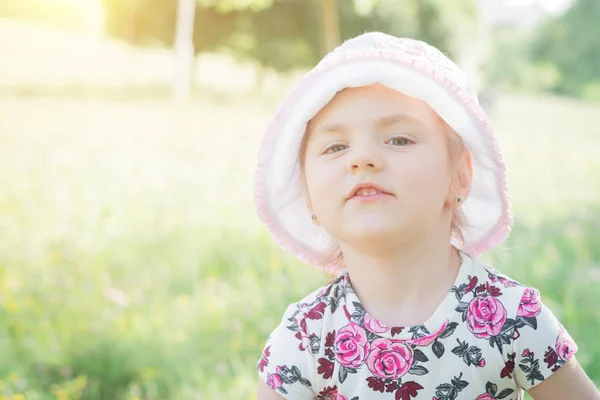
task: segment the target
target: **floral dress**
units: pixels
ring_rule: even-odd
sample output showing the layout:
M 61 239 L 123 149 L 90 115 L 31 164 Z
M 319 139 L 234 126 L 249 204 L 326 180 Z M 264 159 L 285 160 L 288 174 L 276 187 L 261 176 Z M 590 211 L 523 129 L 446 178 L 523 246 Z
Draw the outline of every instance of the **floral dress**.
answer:
M 381 399 L 484 400 L 499 399 L 514 400 L 523 398 L 523 389 L 528 390 L 546 379 L 576 353 L 577 346 L 560 322 L 541 300 L 538 290 L 520 284 L 474 258 L 461 253 L 462 263 L 453 287 L 434 313 L 422 326 L 389 327 L 369 315 L 353 290 L 348 273 L 344 270 L 332 281 L 286 309 L 280 324 L 269 336 L 257 366 L 259 376 L 282 397 L 292 399 L 376 400 Z

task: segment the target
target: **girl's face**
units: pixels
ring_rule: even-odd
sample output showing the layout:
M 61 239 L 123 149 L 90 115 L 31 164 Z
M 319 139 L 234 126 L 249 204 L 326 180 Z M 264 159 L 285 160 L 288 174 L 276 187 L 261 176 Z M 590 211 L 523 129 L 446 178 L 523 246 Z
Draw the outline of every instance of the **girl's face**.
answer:
M 448 148 L 448 137 L 438 116 L 426 103 L 377 84 L 358 88 L 349 88 L 338 93 L 331 102 L 318 113 L 309 125 L 304 158 L 304 174 L 308 205 L 320 224 L 336 239 L 352 247 L 356 244 L 370 242 L 379 244 L 418 239 L 436 227 L 450 230 L 452 206 L 455 196 L 463 196 L 455 190 Z M 366 186 L 357 191 L 357 185 Z

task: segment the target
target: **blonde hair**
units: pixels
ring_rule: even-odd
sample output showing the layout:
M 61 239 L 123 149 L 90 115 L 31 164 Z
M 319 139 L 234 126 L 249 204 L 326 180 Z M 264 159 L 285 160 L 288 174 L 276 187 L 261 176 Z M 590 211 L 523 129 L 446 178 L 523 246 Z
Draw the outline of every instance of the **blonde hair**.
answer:
M 469 151 L 464 143 L 461 136 L 453 129 L 440 117 L 439 118 L 444 130 L 448 134 L 446 135 L 449 153 L 449 161 L 451 168 L 453 168 L 455 173 L 463 174 L 465 170 L 461 169 L 457 170 L 458 162 L 464 154 Z M 458 207 L 453 209 L 451 224 L 451 232 L 458 240 L 460 244 L 464 243 L 464 234 L 467 224 L 466 218 L 464 213 L 460 207 Z
M 436 113 L 437 118 L 441 125 L 442 129 L 446 134 L 450 167 L 453 169 L 453 173 L 463 174 L 463 170 L 457 168 L 458 162 L 465 153 L 469 151 L 460 135 L 453 129 Z M 460 244 L 464 243 L 464 234 L 467 224 L 465 213 L 458 207 L 453 209 L 451 224 L 451 231 L 453 236 L 457 239 Z M 300 166 L 300 172 L 301 179 L 305 180 L 305 160 L 307 143 L 312 129 L 313 118 L 308 122 L 302 139 L 300 145 L 298 162 Z M 333 240 L 331 247 L 328 253 L 327 264 L 338 266 L 342 264 L 343 256 L 339 245 Z M 334 273 L 338 271 L 329 271 Z

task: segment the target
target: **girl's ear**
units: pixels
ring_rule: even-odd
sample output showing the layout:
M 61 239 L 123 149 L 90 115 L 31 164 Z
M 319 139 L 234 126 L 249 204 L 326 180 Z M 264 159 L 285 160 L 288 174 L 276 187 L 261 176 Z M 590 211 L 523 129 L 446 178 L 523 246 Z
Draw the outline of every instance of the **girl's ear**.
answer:
M 305 203 L 307 207 L 313 221 L 316 225 L 318 225 L 318 221 L 314 212 L 314 211 L 310 197 L 304 173 L 303 172 L 299 175 L 302 183 L 302 187 L 303 193 L 305 199 Z
M 306 201 L 307 207 L 312 219 L 313 223 L 318 226 L 319 224 L 318 220 L 312 207 L 309 196 L 306 196 Z
M 313 209 L 311 200 L 305 186 L 304 191 L 305 202 L 308 209 L 311 214 L 314 214 L 314 210 Z
M 451 188 L 449 195 L 451 204 L 454 203 L 457 207 L 464 202 L 469 195 L 472 185 L 472 180 L 473 176 L 471 155 L 468 150 L 464 150 L 461 155 L 456 161 L 457 163 L 452 181 Z M 455 200 L 460 197 L 460 202 Z

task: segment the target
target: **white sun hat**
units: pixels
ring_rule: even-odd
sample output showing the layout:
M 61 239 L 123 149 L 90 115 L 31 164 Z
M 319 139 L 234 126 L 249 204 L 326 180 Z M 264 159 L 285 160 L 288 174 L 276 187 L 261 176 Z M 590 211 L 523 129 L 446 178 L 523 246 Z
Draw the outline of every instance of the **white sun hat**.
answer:
M 459 134 L 472 155 L 473 178 L 471 190 L 467 199 L 461 206 L 467 223 L 463 230 L 463 241 L 453 234 L 452 243 L 464 253 L 475 256 L 496 246 L 508 236 L 513 222 L 507 190 L 505 168 L 499 146 L 487 117 L 478 100 L 477 94 L 461 70 L 439 50 L 421 41 L 405 38 L 399 38 L 378 32 L 369 32 L 348 40 L 324 57 L 292 90 L 278 108 L 267 129 L 260 148 L 255 176 L 255 206 L 260 219 L 265 223 L 275 239 L 282 247 L 302 261 L 334 273 L 344 266 L 331 261 L 329 255 L 332 239 L 326 231 L 313 223 L 304 197 L 299 167 L 299 150 L 308 121 L 342 89 L 379 83 L 387 87 L 424 101 L 455 131 Z

